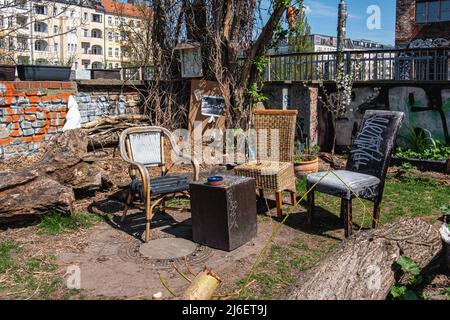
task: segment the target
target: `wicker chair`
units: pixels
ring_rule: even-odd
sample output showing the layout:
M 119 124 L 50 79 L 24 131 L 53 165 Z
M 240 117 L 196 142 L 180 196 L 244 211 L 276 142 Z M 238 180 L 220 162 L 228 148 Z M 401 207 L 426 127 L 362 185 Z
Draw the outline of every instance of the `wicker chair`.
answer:
M 125 218 L 128 208 L 138 193 L 145 204 L 146 222 L 145 241 L 147 242 L 150 238 L 150 223 L 153 216 L 153 209 L 158 205 L 162 204 L 167 196 L 188 191 L 189 186 L 187 177 L 173 176 L 168 175 L 169 170 L 177 163 L 172 163 L 170 167 L 167 166 L 164 158 L 164 137 L 167 137 L 175 154 L 181 159 L 189 160 L 192 163 L 194 172 L 194 180 L 198 180 L 199 176 L 199 165 L 194 159 L 182 155 L 177 146 L 176 141 L 172 134 L 167 129 L 160 127 L 133 127 L 123 131 L 120 137 L 120 150 L 122 159 L 126 162 L 130 164 L 130 174 L 131 180 L 129 191 L 126 200 L 126 206 L 121 220 Z M 148 170 L 149 167 L 161 167 L 161 176 L 150 178 Z
M 297 110 L 254 110 L 252 116 L 252 127 L 255 133 L 256 143 L 249 142 L 251 150 L 252 145 L 256 147 L 254 154 L 255 159 L 236 167 L 234 171 L 236 175 L 251 177 L 255 179 L 257 188 L 260 190 L 260 195 L 264 198 L 264 190 L 275 192 L 278 216 L 282 216 L 282 191 L 290 191 L 292 204 L 296 204 L 296 189 L 295 185 L 296 179 L 293 166 L 295 131 L 296 126 Z

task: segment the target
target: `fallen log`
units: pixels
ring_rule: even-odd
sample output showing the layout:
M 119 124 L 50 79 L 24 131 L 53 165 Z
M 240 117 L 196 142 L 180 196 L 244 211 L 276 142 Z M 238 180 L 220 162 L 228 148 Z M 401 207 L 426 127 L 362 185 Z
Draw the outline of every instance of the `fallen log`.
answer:
M 215 273 L 205 267 L 202 272 L 198 273 L 184 293 L 182 297 L 183 300 L 206 300 L 210 299 L 217 288 L 222 281 Z
M 8 221 L 21 220 L 25 217 L 32 217 L 50 211 L 71 213 L 73 201 L 75 200 L 73 189 L 100 187 L 102 182 L 100 170 L 87 155 L 87 143 L 86 134 L 80 129 L 74 129 L 54 137 L 47 145 L 43 156 L 29 168 L 16 172 L 0 172 L 0 203 L 2 203 L 0 211 L 0 222 Z
M 335 249 L 311 269 L 305 272 L 285 294 L 284 299 L 301 300 L 357 300 L 361 299 L 374 300 L 385 299 L 393 286 L 399 278 L 399 273 L 395 266 L 396 259 L 402 255 L 413 259 L 421 269 L 429 265 L 433 259 L 437 258 L 442 248 L 441 239 L 438 230 L 426 222 L 419 219 L 406 218 L 385 226 L 383 228 L 360 232 L 345 240 Z
M 112 147 L 118 146 L 120 133 L 125 129 L 135 126 L 145 126 L 149 124 L 149 115 L 131 114 L 129 115 L 121 115 L 99 118 L 84 124 L 81 127 L 87 135 L 88 147 L 89 150 L 95 150 L 99 148 Z

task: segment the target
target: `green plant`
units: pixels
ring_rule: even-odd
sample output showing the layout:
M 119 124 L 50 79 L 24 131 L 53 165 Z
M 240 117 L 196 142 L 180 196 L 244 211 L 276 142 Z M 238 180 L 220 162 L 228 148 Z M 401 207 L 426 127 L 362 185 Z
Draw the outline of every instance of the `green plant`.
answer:
M 316 145 L 312 146 L 311 147 L 307 140 L 305 143 L 304 143 L 299 140 L 298 139 L 295 143 L 294 160 L 295 164 L 303 161 L 310 161 L 314 160 L 317 156 L 317 155 L 320 150 L 320 146 Z
M 396 261 L 396 265 L 401 268 L 402 272 L 406 275 L 407 279 L 408 279 L 405 284 L 401 284 L 397 283 L 390 291 L 391 297 L 395 299 L 406 300 L 418 300 L 419 298 L 415 291 L 413 289 L 414 287 L 422 282 L 421 270 L 417 265 L 415 261 L 408 257 L 404 256 L 400 256 Z
M 91 226 L 100 221 L 100 217 L 90 214 L 85 214 L 77 213 L 67 216 L 65 216 L 55 212 L 51 212 L 43 216 L 38 226 L 39 231 L 46 234 L 50 235 L 54 235 L 58 234 L 72 230 L 76 230 L 82 228 L 87 228 Z
M 450 158 L 450 146 L 445 145 L 437 139 L 433 138 L 431 134 L 427 129 L 415 128 L 408 126 L 408 131 L 407 135 L 403 137 L 409 147 L 410 148 L 404 148 L 398 147 L 395 151 L 394 156 L 402 158 L 412 158 L 426 160 L 439 160 L 444 161 Z
M 261 93 L 262 82 L 263 76 L 266 66 L 269 62 L 267 57 L 263 56 L 256 56 L 252 61 L 252 65 L 254 66 L 258 73 L 258 80 L 250 84 L 250 87 L 248 88 L 247 93 L 252 101 L 253 105 L 256 105 L 256 103 L 261 102 L 268 100 L 268 99 L 265 95 Z

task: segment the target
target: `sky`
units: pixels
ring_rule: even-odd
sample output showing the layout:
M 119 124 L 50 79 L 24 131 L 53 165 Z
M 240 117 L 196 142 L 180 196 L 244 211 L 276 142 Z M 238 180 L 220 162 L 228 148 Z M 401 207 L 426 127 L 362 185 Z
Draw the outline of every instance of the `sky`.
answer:
M 373 40 L 385 44 L 389 44 L 393 45 L 395 41 L 395 5 L 396 1 L 392 0 L 346 0 L 349 17 L 347 21 L 347 38 L 358 39 L 364 39 Z M 337 11 L 339 0 L 304 0 L 304 4 L 307 8 L 307 14 L 309 22 L 311 26 L 311 32 L 328 35 L 336 35 L 337 21 Z M 367 13 L 368 8 L 373 5 L 378 6 L 380 14 L 379 17 L 380 25 L 380 29 L 376 28 L 369 29 L 366 22 L 373 12 Z

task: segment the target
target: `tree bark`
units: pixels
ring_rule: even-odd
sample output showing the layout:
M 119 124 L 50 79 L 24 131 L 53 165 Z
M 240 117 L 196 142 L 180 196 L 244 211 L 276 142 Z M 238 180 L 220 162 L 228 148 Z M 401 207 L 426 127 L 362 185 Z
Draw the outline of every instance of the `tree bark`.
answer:
M 0 222 L 19 220 L 52 211 L 71 213 L 73 201 L 75 200 L 73 189 L 100 187 L 102 183 L 100 169 L 87 156 L 87 143 L 86 134 L 80 129 L 68 131 L 50 140 L 41 159 L 28 168 L 17 172 L 0 172 L 0 203 L 2 203 L 0 210 Z
M 289 288 L 284 298 L 295 300 L 358 300 L 362 299 L 373 300 L 385 299 L 394 285 L 401 275 L 395 266 L 396 259 L 402 255 L 413 259 L 421 269 L 425 268 L 436 258 L 442 249 L 442 245 L 439 233 L 434 227 L 419 219 L 406 218 L 385 226 L 383 228 L 360 232 L 342 242 L 340 246 L 335 249 L 316 265 L 301 276 L 293 287 Z

